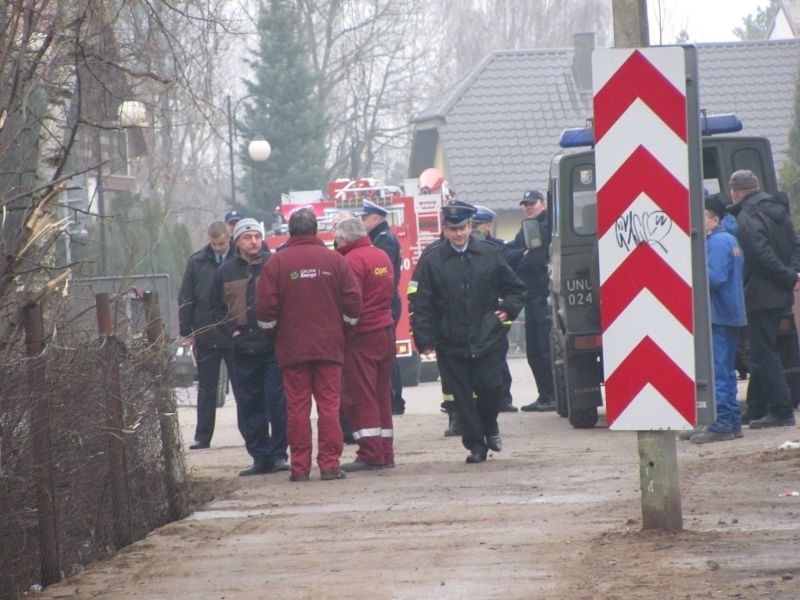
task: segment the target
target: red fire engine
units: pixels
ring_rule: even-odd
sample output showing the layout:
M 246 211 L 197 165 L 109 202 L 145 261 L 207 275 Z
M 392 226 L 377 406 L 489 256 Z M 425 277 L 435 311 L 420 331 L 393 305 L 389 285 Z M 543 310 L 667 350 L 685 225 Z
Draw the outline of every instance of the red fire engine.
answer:
M 414 386 L 420 381 L 434 381 L 438 376 L 435 360 L 421 358 L 412 345 L 406 291 L 410 279 L 422 251 L 430 244 L 440 238 L 442 201 L 449 199 L 449 191 L 440 174 L 435 169 L 429 169 L 417 180 L 405 180 L 405 193 L 400 187 L 383 185 L 370 178 L 351 180 L 336 180 L 328 183 L 325 194 L 321 190 L 296 192 L 284 195 L 273 229 L 274 235 L 269 235 L 266 241 L 273 251 L 288 238 L 285 224 L 293 211 L 302 207 L 313 208 L 318 220 L 318 236 L 332 247 L 334 236 L 332 218 L 341 210 L 349 210 L 358 215 L 364 198 L 383 207 L 388 211 L 387 221 L 400 242 L 401 252 L 401 269 L 399 287 L 403 308 L 396 330 L 396 352 L 400 363 L 404 387 Z M 408 194 L 409 188 L 416 191 L 412 196 Z M 282 222 L 278 231 L 277 217 Z

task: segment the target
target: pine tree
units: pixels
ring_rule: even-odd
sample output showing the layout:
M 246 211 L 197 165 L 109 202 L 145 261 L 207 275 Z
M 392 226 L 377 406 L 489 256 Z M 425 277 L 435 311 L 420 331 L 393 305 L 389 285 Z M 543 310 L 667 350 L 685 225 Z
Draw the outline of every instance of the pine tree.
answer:
M 758 7 L 755 16 L 749 15 L 742 20 L 742 27 L 734 28 L 733 32 L 741 41 L 756 40 L 766 40 L 776 15 L 780 9 L 780 5 L 779 0 L 770 0 L 768 5 L 764 7 Z
M 800 76 L 798 76 L 795 90 L 792 125 L 789 131 L 787 159 L 780 171 L 780 188 L 786 192 L 789 197 L 792 217 L 796 227 L 800 224 Z
M 317 95 L 309 63 L 311 55 L 303 36 L 298 12 L 294 3 L 288 0 L 270 0 L 261 4 L 259 19 L 260 45 L 250 64 L 254 71 L 254 80 L 245 80 L 248 92 L 254 98 L 248 102 L 240 138 L 248 141 L 263 135 L 272 146 L 271 156 L 264 164 L 251 161 L 247 155 L 245 141 L 242 148 L 244 172 L 242 187 L 247 199 L 245 210 L 248 216 L 269 221 L 275 207 L 280 204 L 281 193 L 298 190 L 323 189 L 327 180 L 325 140 L 327 123 Z

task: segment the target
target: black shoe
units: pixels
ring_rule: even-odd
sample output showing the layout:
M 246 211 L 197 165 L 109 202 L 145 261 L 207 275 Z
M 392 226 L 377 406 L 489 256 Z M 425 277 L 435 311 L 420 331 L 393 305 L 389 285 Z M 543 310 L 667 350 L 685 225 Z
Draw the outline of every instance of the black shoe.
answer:
M 486 461 L 487 455 L 487 447 L 482 445 L 475 445 L 472 449 L 469 455 L 466 459 L 466 462 L 472 464 L 476 463 L 480 463 Z
M 273 459 L 272 464 L 269 471 L 270 473 L 285 472 L 290 470 L 290 466 L 287 459 L 281 457 Z
M 746 425 L 750 423 L 751 421 L 758 420 L 767 415 L 763 414 L 755 414 L 748 409 L 746 409 L 741 415 L 741 423 Z
M 486 441 L 488 448 L 496 452 L 502 451 L 502 441 L 500 435 L 487 436 Z
M 796 422 L 794 415 L 790 413 L 789 417 L 781 418 L 776 417 L 771 414 L 769 414 L 759 419 L 751 420 L 749 424 L 749 429 L 757 429 L 777 427 L 794 426 Z
M 350 445 L 355 444 L 357 443 L 352 434 L 351 433 L 348 433 L 344 434 L 343 439 L 345 445 Z
M 690 438 L 690 441 L 695 444 L 703 444 L 721 441 L 728 441 L 736 439 L 736 437 L 733 431 L 723 433 L 712 431 L 707 428 L 697 433 Z
M 195 441 L 195 442 L 190 445 L 189 448 L 191 450 L 203 449 L 207 449 L 210 447 L 210 443 L 206 442 Z
M 273 462 L 268 459 L 256 459 L 252 466 L 239 472 L 239 476 L 249 476 L 269 473 L 273 472 Z
M 385 467 L 382 465 L 372 464 L 357 460 L 352 461 L 352 462 L 341 465 L 341 469 L 346 472 L 366 471 L 375 470 L 379 470 Z
M 705 430 L 705 427 L 697 427 L 690 430 L 682 430 L 678 435 L 678 439 L 684 441 L 689 441 L 695 435 Z
M 321 471 L 321 480 L 325 481 L 342 479 L 346 478 L 345 472 L 340 469 L 335 471 Z
M 499 412 L 517 412 L 518 410 L 519 409 L 512 404 L 506 404 L 501 406 L 500 405 Z
M 554 401 L 548 402 L 543 402 L 538 400 L 530 404 L 521 406 L 521 410 L 525 412 L 551 412 L 556 410 L 556 404 Z
M 393 416 L 397 416 L 404 415 L 405 413 L 405 406 L 398 406 L 392 408 L 392 414 Z

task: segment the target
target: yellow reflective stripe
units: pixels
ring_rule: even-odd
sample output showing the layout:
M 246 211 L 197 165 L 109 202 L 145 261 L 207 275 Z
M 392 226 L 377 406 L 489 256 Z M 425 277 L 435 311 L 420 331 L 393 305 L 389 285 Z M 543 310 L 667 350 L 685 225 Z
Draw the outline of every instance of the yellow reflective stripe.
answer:
M 408 287 L 407 290 L 407 295 L 412 295 L 416 293 L 418 289 L 418 283 L 415 281 L 409 281 Z

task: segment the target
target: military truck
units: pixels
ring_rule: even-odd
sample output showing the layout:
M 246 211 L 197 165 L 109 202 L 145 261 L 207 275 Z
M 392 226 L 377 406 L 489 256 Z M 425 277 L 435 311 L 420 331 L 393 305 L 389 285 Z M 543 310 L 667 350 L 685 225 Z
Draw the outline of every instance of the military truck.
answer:
M 592 428 L 598 423 L 598 407 L 602 406 L 603 365 L 599 294 L 599 273 L 597 243 L 597 200 L 592 128 L 564 130 L 560 143 L 563 149 L 551 162 L 548 190 L 549 217 L 552 234 L 551 249 L 551 304 L 553 324 L 551 335 L 551 350 L 557 408 L 558 415 L 568 418 L 574 428 Z M 747 137 L 718 135 L 740 131 L 743 125 L 735 115 L 702 116 L 702 157 L 703 183 L 706 194 L 722 193 L 727 199 L 727 182 L 733 171 L 748 168 L 758 176 L 764 190 L 770 193 L 777 193 L 777 183 L 769 141 L 762 137 Z

